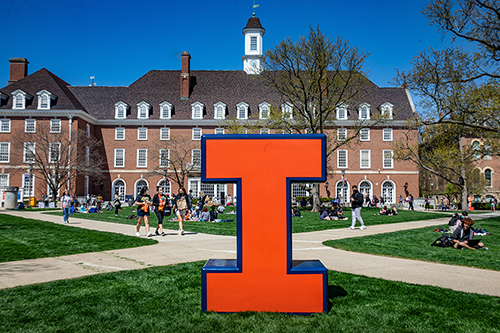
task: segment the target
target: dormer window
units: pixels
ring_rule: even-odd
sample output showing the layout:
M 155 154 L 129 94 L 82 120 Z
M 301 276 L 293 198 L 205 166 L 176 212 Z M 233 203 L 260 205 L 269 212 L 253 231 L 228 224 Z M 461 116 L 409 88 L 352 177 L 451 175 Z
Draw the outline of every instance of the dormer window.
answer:
M 393 107 L 394 105 L 388 102 L 386 102 L 380 106 L 381 115 L 387 118 L 388 119 L 393 119 Z
M 192 107 L 192 119 L 203 119 L 203 112 L 204 106 L 203 104 L 199 102 L 196 102 L 191 105 Z
M 149 118 L 149 114 L 150 106 L 149 104 L 143 101 L 138 104 L 137 103 L 138 110 L 137 119 L 145 119 Z
M 169 104 L 171 103 L 164 101 L 166 102 L 161 103 L 160 106 L 160 118 L 163 119 L 171 119 L 172 111 L 172 104 Z
M 0 92 L 0 107 L 1 107 L 6 104 L 8 97 L 9 96 L 5 94 Z
M 347 109 L 347 105 L 343 104 L 336 108 L 336 116 L 337 120 L 347 120 L 348 116 Z
M 49 110 L 51 107 L 51 101 L 55 100 L 56 98 L 57 97 L 46 90 L 41 90 L 41 91 L 37 93 L 38 97 L 38 109 L 41 110 Z
M 125 103 L 121 101 L 115 104 L 115 119 L 125 119 L 127 115 L 128 105 Z
M 266 102 L 262 102 L 264 103 L 259 104 L 259 119 L 269 119 L 270 109 L 270 104 Z
M 283 118 L 293 119 L 293 106 L 291 103 L 287 102 L 283 104 L 282 103 L 281 107 L 283 115 Z
M 225 119 L 226 113 L 226 106 L 224 103 L 220 102 L 214 104 L 214 119 Z
M 244 102 L 239 102 L 241 103 L 237 104 L 237 119 L 248 119 L 248 109 L 249 105 L 248 104 Z
M 32 96 L 28 94 L 21 90 L 17 90 L 12 93 L 13 97 L 13 109 L 22 110 L 26 108 L 26 102 L 27 100 L 32 98 Z
M 359 119 L 362 120 L 366 120 L 370 119 L 370 105 L 367 103 L 363 103 L 358 107 Z

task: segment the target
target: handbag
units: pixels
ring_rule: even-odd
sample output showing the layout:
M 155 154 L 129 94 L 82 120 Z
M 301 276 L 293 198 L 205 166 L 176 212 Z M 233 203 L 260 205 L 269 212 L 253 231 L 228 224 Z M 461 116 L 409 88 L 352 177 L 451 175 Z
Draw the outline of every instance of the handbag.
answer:
M 185 198 L 182 198 L 177 200 L 177 206 L 178 210 L 183 211 L 181 210 L 186 210 L 188 209 L 187 202 Z

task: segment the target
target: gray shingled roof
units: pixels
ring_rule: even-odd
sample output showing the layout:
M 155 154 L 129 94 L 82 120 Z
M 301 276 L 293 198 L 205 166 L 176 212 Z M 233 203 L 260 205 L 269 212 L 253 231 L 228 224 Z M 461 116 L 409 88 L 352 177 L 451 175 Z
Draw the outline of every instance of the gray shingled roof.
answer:
M 241 102 L 249 104 L 250 115 L 258 113 L 258 105 L 265 102 L 280 106 L 285 101 L 272 90 L 264 85 L 253 75 L 249 75 L 242 71 L 191 71 L 191 94 L 188 100 L 180 100 L 180 81 L 181 71 L 161 70 L 151 70 L 128 87 L 83 87 L 71 86 L 47 70 L 42 69 L 30 75 L 1 89 L 0 91 L 9 96 L 8 102 L 1 109 L 12 109 L 12 92 L 20 89 L 34 96 L 34 102 L 25 109 L 37 109 L 36 93 L 44 89 L 58 96 L 57 102 L 51 109 L 56 110 L 73 109 L 81 109 L 98 119 L 114 119 L 115 113 L 115 103 L 122 101 L 128 104 L 130 108 L 128 119 L 137 119 L 137 104 L 143 101 L 149 103 L 152 107 L 150 119 L 159 119 L 161 102 L 167 101 L 173 105 L 173 112 L 172 119 L 191 119 L 191 104 L 198 102 L 202 103 L 205 107 L 203 119 L 214 119 L 214 104 L 221 102 L 225 103 L 230 117 L 236 117 L 236 105 Z M 363 102 L 370 103 L 372 114 L 380 112 L 378 108 L 385 102 L 389 102 L 394 105 L 395 120 L 406 120 L 414 116 L 404 88 L 380 88 L 368 80 L 366 80 L 371 93 L 366 99 L 349 105 L 349 119 L 357 119 L 356 106 Z
M 35 110 L 38 108 L 37 93 L 42 90 L 46 90 L 57 96 L 57 99 L 51 107 L 52 110 L 78 110 L 83 108 L 78 99 L 73 95 L 69 89 L 69 84 L 43 67 L 38 71 L 3 88 L 0 91 L 9 97 L 7 103 L 0 108 L 0 109 L 12 109 L 13 98 L 11 93 L 19 89 L 33 96 L 31 103 L 26 106 L 26 110 Z
M 263 29 L 265 30 L 262 26 L 260 22 L 259 18 L 255 17 L 250 17 L 244 29 L 243 30 L 247 29 L 248 28 L 254 29 L 258 28 L 259 29 Z

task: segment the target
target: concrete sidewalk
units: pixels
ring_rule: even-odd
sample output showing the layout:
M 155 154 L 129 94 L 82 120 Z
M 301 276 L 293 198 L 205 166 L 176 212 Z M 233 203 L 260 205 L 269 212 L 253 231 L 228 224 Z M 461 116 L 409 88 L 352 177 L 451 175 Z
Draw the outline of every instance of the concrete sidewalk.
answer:
M 480 269 L 357 253 L 339 250 L 324 246 L 322 242 L 326 240 L 363 236 L 444 224 L 449 218 L 372 226 L 363 231 L 359 230 L 336 229 L 297 234 L 293 234 L 293 259 L 320 259 L 328 269 L 396 281 L 425 285 L 431 285 L 461 291 L 496 296 L 500 296 L 500 272 Z M 177 235 L 176 231 L 166 230 L 167 237 L 152 237 L 160 242 L 158 244 L 144 247 L 56 257 L 0 263 L 0 288 L 7 288 L 62 279 L 72 278 L 100 273 L 167 265 L 216 258 L 236 258 L 236 238 L 231 236 L 221 236 L 187 232 L 184 236 Z M 135 227 L 130 225 L 71 218 L 69 227 L 79 227 L 96 230 L 126 234 L 131 236 L 135 236 Z M 2 211 L 1 213 L 53 222 L 62 224 L 62 217 L 35 212 L 19 211 Z M 474 215 L 474 219 L 500 216 L 500 212 Z M 473 285 L 469 281 L 464 276 L 473 277 Z

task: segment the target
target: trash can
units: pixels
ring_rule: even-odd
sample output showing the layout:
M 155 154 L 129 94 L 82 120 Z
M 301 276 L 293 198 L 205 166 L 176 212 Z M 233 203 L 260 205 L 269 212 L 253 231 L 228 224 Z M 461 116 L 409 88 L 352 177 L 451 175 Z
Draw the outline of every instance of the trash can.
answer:
M 30 200 L 30 206 L 32 207 L 36 207 L 37 203 L 37 201 L 35 197 L 31 197 Z
M 17 199 L 19 188 L 14 186 L 10 186 L 5 188 L 5 196 L 4 207 L 8 209 L 8 208 L 12 209 L 16 207 L 17 205 Z

